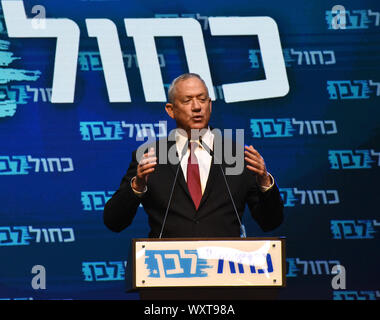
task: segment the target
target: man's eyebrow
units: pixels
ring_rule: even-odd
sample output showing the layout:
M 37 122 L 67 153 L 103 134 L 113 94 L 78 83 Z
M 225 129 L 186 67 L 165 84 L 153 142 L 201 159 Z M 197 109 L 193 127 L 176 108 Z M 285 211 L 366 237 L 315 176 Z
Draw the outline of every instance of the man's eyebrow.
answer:
M 187 95 L 184 97 L 194 97 L 192 96 L 198 97 L 203 96 L 207 96 L 207 94 L 205 93 L 201 93 L 197 95 Z
M 199 97 L 203 96 L 208 97 L 207 93 L 201 93 L 197 95 L 185 95 L 184 98 L 188 98 Z

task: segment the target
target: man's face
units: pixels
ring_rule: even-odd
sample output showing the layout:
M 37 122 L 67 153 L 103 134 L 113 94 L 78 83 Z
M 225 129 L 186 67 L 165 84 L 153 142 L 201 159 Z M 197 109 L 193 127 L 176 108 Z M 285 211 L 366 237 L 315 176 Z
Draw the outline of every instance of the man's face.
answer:
M 177 127 L 185 130 L 189 135 L 191 130 L 192 129 L 200 129 L 207 128 L 211 113 L 211 99 L 209 98 L 207 89 L 200 79 L 193 77 L 177 82 L 175 87 L 173 103 L 166 104 L 166 110 L 170 117 L 176 120 Z

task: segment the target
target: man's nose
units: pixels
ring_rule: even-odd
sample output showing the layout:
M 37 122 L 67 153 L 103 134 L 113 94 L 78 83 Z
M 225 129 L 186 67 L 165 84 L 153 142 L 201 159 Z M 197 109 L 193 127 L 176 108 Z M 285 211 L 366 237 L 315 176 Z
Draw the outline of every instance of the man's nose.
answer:
M 195 111 L 200 111 L 201 109 L 201 104 L 198 100 L 197 102 L 197 99 L 193 99 L 195 100 L 192 100 L 192 103 L 191 107 L 192 111 L 197 112 Z

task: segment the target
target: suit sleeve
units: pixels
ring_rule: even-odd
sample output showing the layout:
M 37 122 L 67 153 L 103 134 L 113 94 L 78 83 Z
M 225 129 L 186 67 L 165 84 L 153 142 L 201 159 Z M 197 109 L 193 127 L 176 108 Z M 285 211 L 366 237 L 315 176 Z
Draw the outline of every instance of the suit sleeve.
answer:
M 270 231 L 278 227 L 282 222 L 284 217 L 283 214 L 283 201 L 278 188 L 275 183 L 272 188 L 266 192 L 262 192 L 256 182 L 256 178 L 255 174 L 247 170 L 246 179 L 249 179 L 248 186 L 247 200 L 246 200 L 252 216 L 264 232 Z
M 119 188 L 108 201 L 104 207 L 103 220 L 105 225 L 111 230 L 115 232 L 119 232 L 123 230 L 131 224 L 136 214 L 139 205 L 141 201 L 141 197 L 136 196 L 131 187 L 131 179 L 136 175 L 137 169 L 136 152 L 133 152 L 132 156 L 132 160 L 125 176 L 123 177 Z

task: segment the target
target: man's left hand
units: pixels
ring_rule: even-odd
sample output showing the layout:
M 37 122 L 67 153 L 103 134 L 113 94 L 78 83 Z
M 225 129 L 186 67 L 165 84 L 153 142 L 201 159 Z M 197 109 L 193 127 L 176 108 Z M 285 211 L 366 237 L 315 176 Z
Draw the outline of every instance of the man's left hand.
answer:
M 271 180 L 266 168 L 264 160 L 257 150 L 253 148 L 252 144 L 249 146 L 245 146 L 245 152 L 244 150 L 245 158 L 245 159 L 248 163 L 246 167 L 251 171 L 255 172 L 257 174 L 256 177 L 258 185 L 264 187 L 269 187 L 271 184 Z

